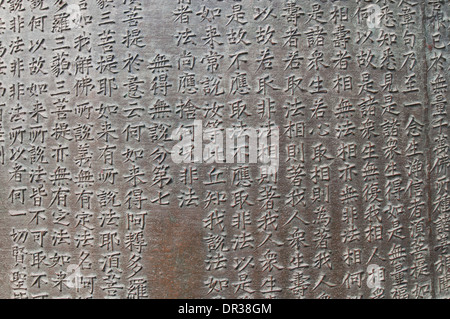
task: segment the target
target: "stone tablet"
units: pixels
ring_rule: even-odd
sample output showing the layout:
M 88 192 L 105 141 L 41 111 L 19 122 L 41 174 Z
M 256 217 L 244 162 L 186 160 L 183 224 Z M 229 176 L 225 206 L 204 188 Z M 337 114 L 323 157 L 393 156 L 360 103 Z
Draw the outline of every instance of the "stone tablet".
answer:
M 365 298 L 450 298 L 450 178 L 448 94 L 449 69 L 448 0 L 0 0 L 0 298 Z

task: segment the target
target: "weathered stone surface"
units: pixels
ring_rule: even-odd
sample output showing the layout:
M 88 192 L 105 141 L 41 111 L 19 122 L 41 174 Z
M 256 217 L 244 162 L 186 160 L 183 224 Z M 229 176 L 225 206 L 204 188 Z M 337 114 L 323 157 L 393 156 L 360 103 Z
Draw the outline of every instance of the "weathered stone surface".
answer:
M 134 1 L 130 0 L 0 1 L 0 182 L 0 298 L 444 298 L 449 296 L 449 186 L 447 86 L 448 78 L 448 0 L 406 1 L 206 0 Z

